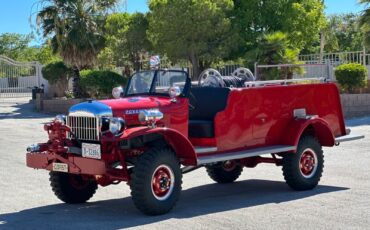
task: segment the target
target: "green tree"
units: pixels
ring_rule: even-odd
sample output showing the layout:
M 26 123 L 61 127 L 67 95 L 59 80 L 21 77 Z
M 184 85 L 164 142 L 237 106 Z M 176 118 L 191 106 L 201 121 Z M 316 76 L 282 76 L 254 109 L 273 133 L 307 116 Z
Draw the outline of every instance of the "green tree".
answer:
M 95 0 L 41 0 L 42 9 L 37 14 L 37 26 L 42 29 L 44 38 L 51 37 L 51 42 L 54 52 L 58 52 L 66 65 L 73 68 L 74 73 L 73 80 L 73 92 L 75 97 L 81 96 L 81 92 L 79 84 L 80 78 L 79 71 L 84 68 L 91 67 L 94 63 L 99 52 L 104 46 L 104 38 L 101 26 L 103 23 L 109 10 L 115 5 L 116 0 L 107 0 L 103 1 Z
M 359 0 L 360 3 L 364 4 L 365 8 L 360 17 L 360 25 L 364 34 L 364 42 L 367 47 L 370 47 L 370 6 L 370 0 Z
M 257 45 L 257 39 L 265 34 L 272 33 L 279 31 L 285 33 L 290 44 L 299 49 L 310 49 L 315 42 L 319 41 L 320 31 L 325 24 L 324 6 L 322 0 L 241 0 L 234 0 L 234 9 L 232 13 L 233 23 L 234 29 L 238 31 L 240 36 L 241 42 L 237 51 L 233 56 L 240 56 Z
M 102 62 L 109 65 L 113 62 L 117 66 L 124 66 L 130 63 L 136 71 L 140 70 L 142 67 L 142 58 L 146 52 L 150 49 L 151 45 L 147 37 L 148 21 L 145 15 L 141 13 L 127 14 L 129 13 L 113 13 L 106 19 L 105 27 L 107 42 L 107 46 L 98 57 Z
M 232 0 L 174 0 L 170 1 L 162 0 L 149 0 L 149 7 L 151 11 L 149 15 L 149 38 L 158 52 L 164 53 L 174 62 L 181 60 L 189 60 L 193 67 L 193 76 L 197 77 L 201 69 L 211 64 L 211 62 L 226 56 L 234 42 L 234 31 L 231 30 L 231 22 L 227 14 L 233 9 L 233 4 Z
M 246 59 L 259 64 L 265 64 L 269 65 L 285 63 L 297 63 L 298 59 L 299 49 L 293 47 L 290 43 L 287 35 L 281 32 L 277 32 L 273 33 L 264 35 L 257 39 L 258 45 L 253 49 L 247 52 Z M 262 80 L 288 79 L 292 78 L 293 71 L 297 71 L 299 69 L 285 68 L 280 69 L 276 68 L 270 68 L 268 69 L 259 69 L 258 75 L 261 81 Z M 255 63 L 249 63 L 250 66 Z
M 32 35 L 26 35 L 11 33 L 0 34 L 0 54 L 8 57 L 17 61 L 25 62 L 32 61 L 37 61 L 43 64 L 45 64 L 49 62 L 58 60 L 58 56 L 53 54 L 51 49 L 50 42 L 46 42 L 43 46 L 30 46 L 30 42 L 32 41 Z
M 28 46 L 32 39 L 32 35 L 25 35 L 13 33 L 5 33 L 0 35 L 0 55 L 3 55 L 15 60 L 19 60 L 19 59 L 28 47 Z
M 33 59 L 35 61 L 37 61 L 44 65 L 53 62 L 60 61 L 61 59 L 61 57 L 57 54 L 53 53 L 53 50 L 50 41 L 47 41 L 47 42 L 37 49 L 37 51 Z
M 363 34 L 359 27 L 359 23 L 360 19 L 359 15 L 350 13 L 351 14 L 340 14 L 329 16 L 327 24 L 324 30 L 325 42 L 325 51 L 328 52 L 353 51 L 358 51 L 363 49 Z

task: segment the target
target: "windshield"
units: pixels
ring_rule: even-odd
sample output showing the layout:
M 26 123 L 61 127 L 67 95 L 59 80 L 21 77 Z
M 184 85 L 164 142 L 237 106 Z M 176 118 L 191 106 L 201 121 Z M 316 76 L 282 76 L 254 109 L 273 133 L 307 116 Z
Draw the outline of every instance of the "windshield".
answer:
M 153 93 L 156 94 L 164 94 L 168 95 L 169 87 L 179 86 L 181 92 L 183 92 L 186 83 L 187 77 L 186 73 L 181 71 L 166 71 L 162 70 L 156 71 L 148 71 L 135 73 L 130 80 L 126 95 L 145 94 Z M 156 81 L 153 83 L 154 79 Z M 157 74 L 155 78 L 156 72 Z

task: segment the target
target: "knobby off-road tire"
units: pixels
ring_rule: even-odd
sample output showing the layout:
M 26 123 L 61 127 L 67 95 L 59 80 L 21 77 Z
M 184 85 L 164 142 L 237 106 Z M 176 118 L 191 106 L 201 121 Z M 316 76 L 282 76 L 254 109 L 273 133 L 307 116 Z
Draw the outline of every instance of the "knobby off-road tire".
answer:
M 312 136 L 303 136 L 300 140 L 296 153 L 288 153 L 283 156 L 283 166 L 282 168 L 284 177 L 286 182 L 292 189 L 300 191 L 313 189 L 317 186 L 320 179 L 322 175 L 324 164 L 324 158 L 322 148 L 320 144 L 317 139 Z
M 241 174 L 243 170 L 243 166 L 238 164 L 234 161 L 224 161 L 226 162 L 222 162 L 215 164 L 206 166 L 206 170 L 211 179 L 218 183 L 230 183 L 235 181 Z
M 174 207 L 180 196 L 182 180 L 182 175 L 179 161 L 174 152 L 167 148 L 153 148 L 148 151 L 139 157 L 133 168 L 130 185 L 132 198 L 136 207 L 145 214 L 150 215 L 160 215 L 169 212 Z
M 62 201 L 66 203 L 83 203 L 90 199 L 93 196 L 97 189 L 97 184 L 95 180 L 91 179 L 87 179 L 80 175 L 71 174 L 60 172 L 50 172 L 50 180 L 52 189 L 56 196 Z

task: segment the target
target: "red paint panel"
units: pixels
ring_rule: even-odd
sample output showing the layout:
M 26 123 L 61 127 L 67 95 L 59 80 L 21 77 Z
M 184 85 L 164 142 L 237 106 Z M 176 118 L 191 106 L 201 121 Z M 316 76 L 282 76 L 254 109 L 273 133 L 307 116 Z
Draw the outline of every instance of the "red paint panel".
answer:
M 158 126 L 164 126 L 170 128 L 175 129 L 182 133 L 185 137 L 188 135 L 188 99 L 186 98 L 178 97 L 175 102 L 168 97 L 160 96 L 149 96 L 145 97 L 132 97 L 117 99 L 105 100 L 99 101 L 111 107 L 113 112 L 113 116 L 118 117 L 122 117 L 126 122 L 128 126 L 132 126 L 141 125 L 138 119 L 138 114 L 140 110 L 145 109 L 159 109 L 164 115 L 163 121 L 158 122 Z
M 330 83 L 324 83 L 322 84 L 309 84 L 282 86 L 273 86 L 256 88 L 234 89 L 230 92 L 227 106 L 224 111 L 217 113 L 215 120 L 215 134 L 217 142 L 217 147 L 221 151 L 239 148 L 250 148 L 258 146 L 282 144 L 285 135 L 292 135 L 287 132 L 290 123 L 294 120 L 293 115 L 293 109 L 305 108 L 308 115 L 317 115 L 327 123 L 334 136 L 338 136 L 345 135 L 345 129 L 337 85 Z
M 190 142 L 194 145 L 192 146 L 216 146 L 216 139 L 214 138 L 189 138 Z
M 197 160 L 196 156 L 195 151 L 192 144 L 187 137 L 180 132 L 174 129 L 170 129 L 166 127 L 149 128 L 147 127 L 136 127 L 132 128 L 126 130 L 118 139 L 129 139 L 134 137 L 156 133 L 163 135 L 166 140 L 175 151 L 177 155 L 181 160 L 182 164 L 187 165 L 197 165 Z M 105 141 L 110 141 L 106 140 L 102 139 Z
M 67 163 L 69 167 L 69 173 L 83 174 L 90 175 L 103 175 L 106 173 L 106 169 L 105 162 L 100 160 L 91 159 L 79 157 L 73 157 L 71 156 L 64 160 L 63 159 L 63 163 Z M 28 167 L 40 169 L 46 169 L 50 171 L 52 170 L 52 164 L 58 157 L 57 155 L 49 153 L 48 154 L 40 153 L 26 153 L 26 162 Z
M 300 136 L 301 136 L 306 129 L 310 126 L 312 127 L 314 131 L 316 136 L 320 142 L 322 146 L 333 146 L 335 142 L 333 134 L 327 122 L 321 118 L 317 117 L 307 120 L 293 120 L 289 123 L 287 128 L 285 129 L 285 133 L 289 133 L 289 135 L 284 135 L 282 138 L 281 144 L 286 145 L 290 145 L 297 146 L 299 141 Z

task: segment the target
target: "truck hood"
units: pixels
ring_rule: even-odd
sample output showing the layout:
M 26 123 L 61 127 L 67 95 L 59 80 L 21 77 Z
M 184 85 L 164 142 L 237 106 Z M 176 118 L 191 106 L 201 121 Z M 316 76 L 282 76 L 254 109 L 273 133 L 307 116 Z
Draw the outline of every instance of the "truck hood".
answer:
M 117 99 L 84 102 L 73 106 L 69 109 L 69 116 L 77 116 L 100 117 L 106 116 L 109 117 L 119 117 L 123 118 L 128 126 L 135 125 L 139 125 L 138 116 L 141 110 L 146 109 L 158 109 L 160 110 L 171 103 L 171 100 L 167 97 L 132 97 Z
M 169 105 L 171 102 L 169 98 L 165 97 L 130 97 L 126 98 L 106 100 L 99 101 L 99 102 L 104 104 L 111 108 L 113 113 L 113 116 L 118 117 L 125 117 L 128 115 L 137 114 L 143 109 L 152 109 L 156 108 L 160 109 L 162 107 Z

